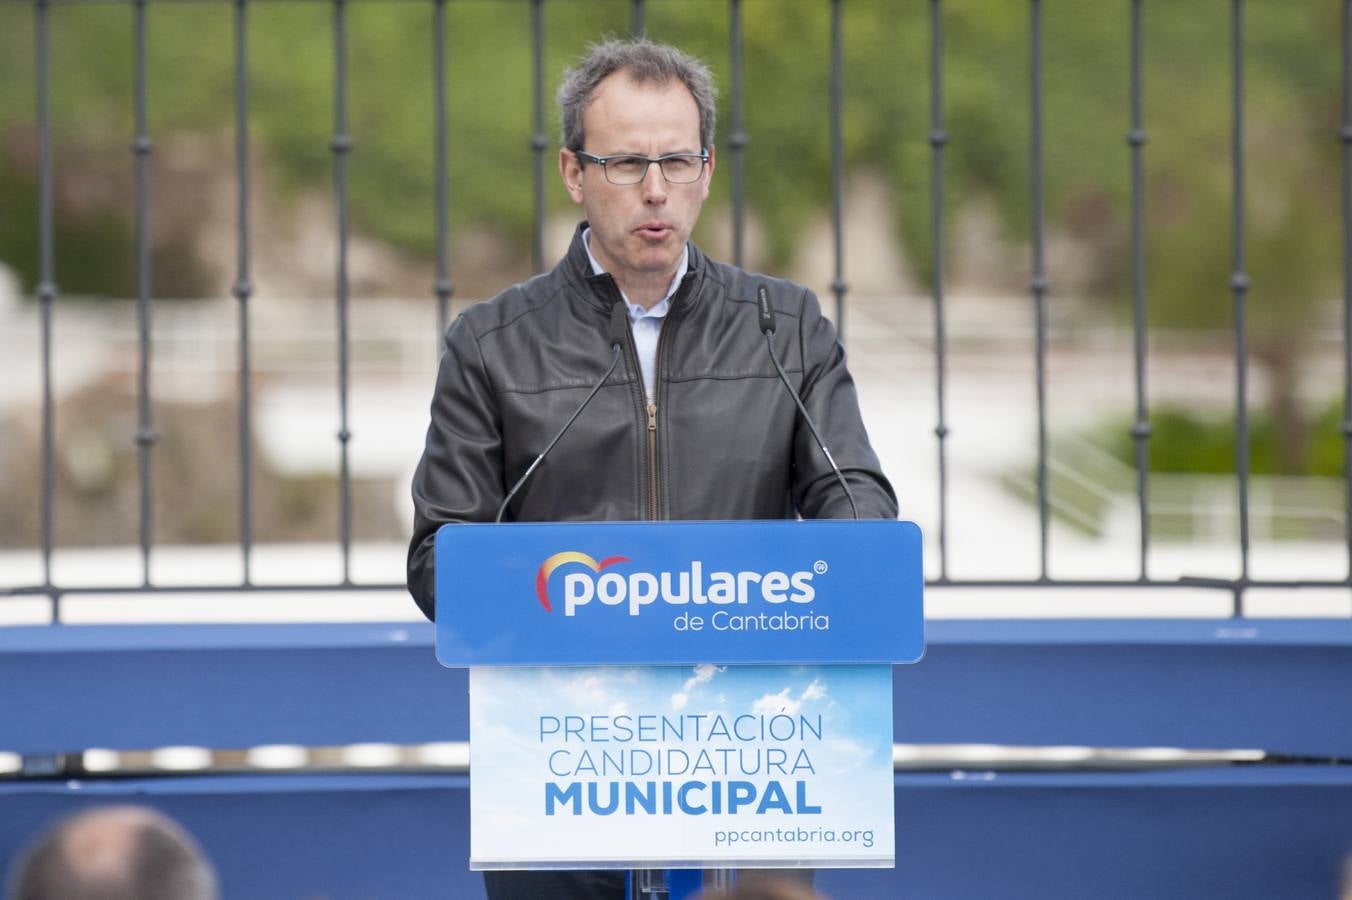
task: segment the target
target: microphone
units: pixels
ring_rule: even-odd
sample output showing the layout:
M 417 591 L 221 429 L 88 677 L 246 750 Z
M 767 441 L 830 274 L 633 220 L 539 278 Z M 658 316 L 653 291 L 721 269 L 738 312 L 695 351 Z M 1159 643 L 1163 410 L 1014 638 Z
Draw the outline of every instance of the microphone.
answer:
M 757 303 L 759 326 L 761 333 L 768 336 L 775 332 L 775 320 L 774 311 L 768 296 L 768 289 L 763 285 L 759 285 L 757 293 Z
M 860 519 L 854 498 L 848 484 L 784 370 L 774 353 L 773 342 L 773 335 L 775 331 L 775 314 L 768 295 L 768 289 L 762 284 L 757 287 L 757 306 L 759 327 L 766 340 L 767 351 L 781 381 L 796 405 L 798 410 L 825 458 L 829 464 L 845 495 L 855 520 Z
M 553 438 L 512 486 L 499 506 L 494 522 L 500 523 L 511 500 L 577 419 L 613 372 L 621 359 L 628 327 L 626 310 L 623 303 L 617 301 L 612 306 L 609 325 L 609 338 L 612 350 L 612 360 L 607 370 L 591 389 L 583 401 Z

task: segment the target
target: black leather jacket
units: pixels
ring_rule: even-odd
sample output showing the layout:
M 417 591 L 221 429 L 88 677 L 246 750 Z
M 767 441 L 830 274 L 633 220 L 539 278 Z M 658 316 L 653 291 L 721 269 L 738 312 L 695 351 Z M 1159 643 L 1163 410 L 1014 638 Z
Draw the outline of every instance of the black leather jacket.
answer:
M 850 485 L 862 518 L 896 518 L 897 503 L 867 437 L 842 350 L 814 295 L 803 287 L 712 261 L 690 244 L 689 271 L 674 296 L 658 341 L 655 404 L 647 404 L 631 335 L 627 339 L 623 360 L 577 421 L 513 499 L 503 519 L 519 521 L 701 519 L 845 518 L 851 515 L 846 499 L 773 367 L 758 325 L 756 287 L 766 285 L 776 315 L 774 349 Z M 433 540 L 444 523 L 492 521 L 503 497 L 602 376 L 613 358 L 608 342 L 610 310 L 623 299 L 610 275 L 593 275 L 581 236 L 584 222 L 559 266 L 463 312 L 446 332 L 424 453 L 411 484 L 416 517 L 408 560 L 408 588 L 428 618 L 434 615 Z

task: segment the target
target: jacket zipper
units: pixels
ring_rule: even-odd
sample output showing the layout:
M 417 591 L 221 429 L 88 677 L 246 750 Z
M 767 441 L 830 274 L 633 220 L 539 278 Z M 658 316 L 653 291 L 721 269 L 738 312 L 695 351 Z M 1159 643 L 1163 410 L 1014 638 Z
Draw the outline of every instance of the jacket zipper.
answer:
M 659 477 L 657 461 L 658 436 L 657 431 L 657 401 L 661 392 L 660 364 L 663 346 L 671 329 L 673 317 L 669 314 L 663 323 L 654 360 L 654 393 L 653 402 L 649 402 L 644 388 L 642 371 L 633 337 L 632 321 L 628 323 L 628 355 L 638 376 L 636 389 L 640 400 L 640 412 L 646 411 L 646 425 L 648 460 L 649 494 L 649 521 L 659 521 Z M 690 274 L 673 295 L 671 309 L 674 310 L 686 292 L 690 283 Z M 620 300 L 620 294 L 612 279 L 609 284 L 614 293 L 612 301 Z
M 647 427 L 649 466 L 650 490 L 650 518 L 655 522 L 658 518 L 657 512 L 658 506 L 657 435 L 657 407 L 655 403 L 648 403 L 647 408 Z
M 643 380 L 643 371 L 638 356 L 633 334 L 633 322 L 629 321 L 627 333 L 627 354 L 629 363 L 637 376 L 635 390 L 637 395 L 640 418 L 640 427 L 643 428 L 643 415 L 646 410 L 646 426 L 649 488 L 648 495 L 649 506 L 648 513 L 648 521 L 659 521 L 656 453 L 657 445 L 656 404 L 648 401 Z M 657 393 L 657 378 L 654 372 L 654 393 Z M 656 356 L 660 357 L 661 338 L 659 335 L 659 348 Z
M 669 313 L 662 325 L 654 357 L 654 395 L 651 402 L 646 404 L 650 490 L 650 520 L 657 521 L 661 518 L 659 510 L 658 428 L 657 423 L 658 402 L 662 391 L 661 362 L 663 358 L 663 349 L 674 326 L 674 317 Z M 680 296 L 679 289 L 676 296 Z

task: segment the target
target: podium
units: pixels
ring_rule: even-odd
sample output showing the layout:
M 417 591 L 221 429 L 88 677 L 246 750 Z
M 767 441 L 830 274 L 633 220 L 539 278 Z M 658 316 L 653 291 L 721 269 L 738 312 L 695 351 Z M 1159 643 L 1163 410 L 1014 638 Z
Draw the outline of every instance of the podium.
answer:
M 891 665 L 918 661 L 924 648 L 921 534 L 913 522 L 791 521 L 444 525 L 436 539 L 437 657 L 444 666 L 470 668 L 471 869 L 675 869 L 890 867 L 894 864 Z M 673 877 L 672 898 L 697 887 L 697 879 Z

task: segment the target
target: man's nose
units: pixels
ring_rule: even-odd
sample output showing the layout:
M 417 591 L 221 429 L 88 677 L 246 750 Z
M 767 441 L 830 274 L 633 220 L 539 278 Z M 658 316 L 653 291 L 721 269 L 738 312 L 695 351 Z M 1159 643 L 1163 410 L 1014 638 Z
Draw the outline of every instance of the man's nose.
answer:
M 650 163 L 641 184 L 644 201 L 650 203 L 656 203 L 663 202 L 667 194 L 667 182 L 658 163 Z

